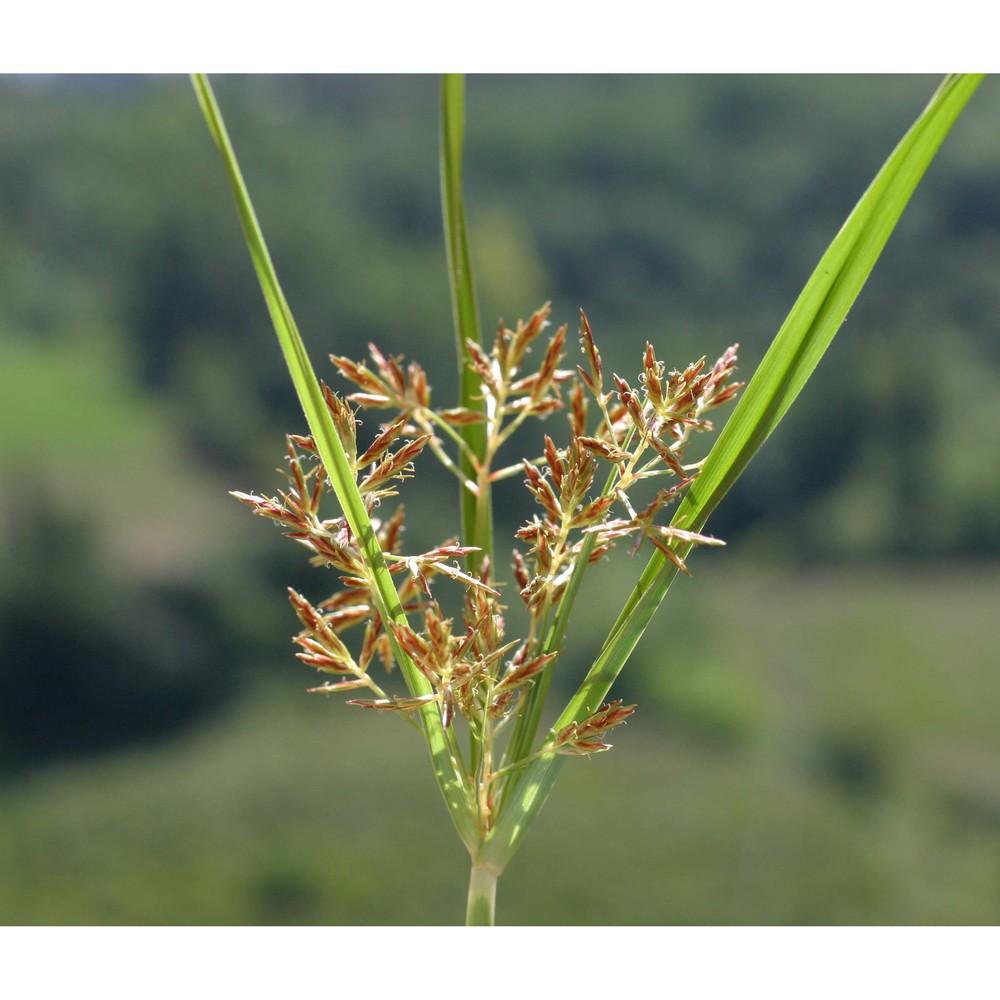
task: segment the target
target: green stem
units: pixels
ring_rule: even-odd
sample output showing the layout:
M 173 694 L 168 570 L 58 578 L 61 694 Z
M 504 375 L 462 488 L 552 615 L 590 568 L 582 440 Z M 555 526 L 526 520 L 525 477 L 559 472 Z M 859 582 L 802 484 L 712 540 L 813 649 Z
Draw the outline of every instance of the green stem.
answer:
M 471 870 L 466 921 L 466 926 L 493 926 L 495 922 L 495 909 L 496 885 L 499 873 L 492 868 L 474 862 Z

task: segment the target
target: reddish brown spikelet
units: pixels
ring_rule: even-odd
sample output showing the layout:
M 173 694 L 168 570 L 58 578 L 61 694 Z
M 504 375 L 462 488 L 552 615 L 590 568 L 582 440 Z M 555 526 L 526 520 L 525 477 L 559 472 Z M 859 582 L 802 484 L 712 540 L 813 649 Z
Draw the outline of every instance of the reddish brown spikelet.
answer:
M 497 388 L 491 361 L 489 357 L 475 341 L 468 339 L 466 343 L 470 363 L 486 387 L 495 392 Z
M 359 665 L 362 670 L 366 670 L 373 659 L 378 650 L 380 639 L 384 637 L 381 627 L 381 619 L 377 617 L 369 621 L 366 627 L 362 646 L 359 657 Z M 387 669 L 393 665 L 391 659 Z
M 439 416 L 452 426 L 461 426 L 480 423 L 486 420 L 485 414 L 465 408 L 458 407 L 440 411 Z
M 527 410 L 536 417 L 543 418 L 562 409 L 563 405 L 560 399 L 550 396 L 535 402 L 530 398 L 516 400 L 508 404 L 507 408 L 509 412 L 516 412 L 522 409 Z
M 537 657 L 507 672 L 501 679 L 496 688 L 497 692 L 516 689 L 524 684 L 542 670 L 557 657 L 558 653 L 549 653 Z
M 439 696 L 435 693 L 408 698 L 397 697 L 393 699 L 358 700 L 348 700 L 346 704 L 370 709 L 411 712 L 427 704 L 439 700 Z
M 600 396 L 600 390 L 590 374 L 578 365 L 577 368 L 577 372 L 582 383 L 596 396 Z
M 312 454 L 316 454 L 317 450 L 314 440 L 311 435 L 293 435 L 287 435 L 288 440 L 292 442 L 297 447 Z
M 408 374 L 410 391 L 415 402 L 422 407 L 430 407 L 430 391 L 425 372 L 421 366 L 415 362 L 411 362 L 408 367 Z
M 524 560 L 519 551 L 514 550 L 513 554 L 515 579 L 519 587 L 522 591 L 528 587 L 530 578 L 527 571 Z
M 450 620 L 443 618 L 434 605 L 427 609 L 425 617 L 426 632 L 435 655 L 442 659 L 446 659 L 449 654 L 451 637 Z
M 601 707 L 593 716 L 586 720 L 584 724 L 588 733 L 592 732 L 596 734 L 602 733 L 622 723 L 634 713 L 637 706 L 633 705 L 623 706 L 622 698 Z
M 548 481 L 537 468 L 525 460 L 523 467 L 527 478 L 525 482 L 528 488 L 542 506 L 553 521 L 558 523 L 562 515 L 561 509 L 556 495 Z
M 551 310 L 551 303 L 547 302 L 531 316 L 526 325 L 520 321 L 517 325 L 517 329 L 512 335 L 510 331 L 503 331 L 507 336 L 509 347 L 502 361 L 503 369 L 509 373 L 514 372 L 522 364 L 525 354 L 532 343 L 541 334 L 547 323 Z
M 580 312 L 581 318 L 580 334 L 582 350 L 587 360 L 589 372 L 589 378 L 585 378 L 589 387 L 596 393 L 601 392 L 603 383 L 603 367 L 599 353 L 596 346 L 588 319 L 582 308 Z
M 514 395 L 526 393 L 533 393 L 536 388 L 539 384 L 541 377 L 540 372 L 536 372 L 523 378 L 517 380 L 512 383 L 509 388 L 510 395 Z M 543 394 L 539 391 L 539 395 Z
M 358 458 L 358 465 L 366 465 L 377 460 L 388 451 L 389 447 L 402 432 L 403 428 L 406 424 L 406 415 L 400 415 L 390 424 L 382 429 L 372 442 Z
M 557 375 L 557 366 L 563 355 L 563 349 L 567 327 L 562 325 L 556 332 L 550 341 L 544 358 L 539 370 L 538 380 L 532 390 L 532 398 L 535 402 L 539 402 L 544 394 L 551 386 Z
M 316 466 L 312 490 L 309 502 L 310 509 L 314 514 L 318 515 L 319 504 L 326 479 L 325 469 L 321 466 Z
M 575 739 L 562 745 L 558 748 L 557 752 L 564 754 L 577 755 L 584 755 L 594 753 L 603 752 L 611 749 L 612 745 L 604 742 L 593 740 L 589 741 L 580 739 Z
M 411 628 L 407 625 L 390 621 L 390 628 L 398 644 L 403 651 L 418 667 L 423 672 L 427 674 L 426 665 L 430 651 L 430 647 L 426 641 Z
M 662 406 L 663 402 L 662 388 L 660 378 L 660 367 L 657 362 L 652 344 L 647 342 L 643 362 L 642 382 L 650 402 L 656 407 Z
M 649 440 L 653 447 L 663 462 L 678 476 L 687 477 L 682 465 L 676 454 L 665 444 L 658 438 L 654 436 L 650 436 Z
M 405 393 L 406 383 L 404 374 L 397 358 L 385 356 L 374 343 L 368 343 L 369 353 L 383 378 L 400 398 Z
M 628 457 L 624 451 L 616 446 L 600 438 L 585 436 L 581 436 L 576 439 L 578 444 L 584 449 L 605 459 L 616 463 L 624 461 Z
M 566 451 L 567 466 L 563 479 L 562 491 L 565 502 L 570 504 L 574 507 L 583 500 L 593 481 L 597 466 L 593 455 L 579 445 L 579 439 L 573 439 Z
M 734 344 L 728 348 L 716 363 L 707 379 L 704 394 L 710 405 L 715 406 L 732 398 L 735 393 L 744 383 L 735 384 L 723 389 L 724 384 L 735 368 L 739 344 Z
M 570 391 L 570 400 L 569 419 L 572 432 L 575 438 L 586 433 L 587 425 L 587 397 L 580 382 L 575 382 Z
M 336 631 L 341 631 L 368 620 L 371 616 L 373 610 L 369 604 L 354 604 L 327 612 L 326 619 L 329 626 Z M 340 592 L 345 596 L 355 598 L 354 594 L 350 592 Z
M 395 663 L 393 646 L 390 637 L 386 632 L 382 631 L 378 637 L 376 643 L 376 650 L 386 672 L 391 672 Z
M 472 552 L 479 551 L 477 547 L 473 546 L 464 546 L 457 544 L 457 540 L 453 540 L 452 542 L 443 544 L 427 551 L 420 558 L 429 561 L 438 561 L 448 558 L 464 557 Z
M 694 480 L 695 476 L 687 476 L 682 481 L 671 486 L 659 490 L 650 503 L 641 511 L 637 514 L 636 521 L 650 523 L 660 509 L 669 503 Z
M 584 527 L 594 525 L 601 521 L 611 508 L 616 498 L 612 495 L 607 495 L 598 498 L 585 506 L 574 516 L 571 522 L 571 527 Z
M 514 698 L 515 692 L 510 690 L 506 690 L 495 694 L 489 706 L 488 713 L 491 718 L 496 718 L 504 715 Z
M 330 354 L 330 360 L 342 375 L 361 389 L 366 393 L 383 400 L 382 406 L 389 403 L 388 388 L 383 382 L 362 363 L 357 363 L 348 358 Z
M 352 402 L 357 403 L 360 407 L 368 409 L 386 408 L 392 405 L 392 399 L 388 396 L 379 394 L 363 393 L 351 393 L 347 398 Z
M 310 631 L 323 630 L 323 619 L 319 612 L 310 604 L 306 598 L 289 586 L 288 591 L 289 598 L 302 624 Z
M 565 464 L 559 454 L 551 438 L 547 435 L 544 436 L 544 452 L 546 463 L 548 466 L 552 480 L 557 490 L 562 490 L 563 472 L 564 474 Z
M 321 686 L 307 689 L 307 693 L 318 693 L 329 694 L 352 690 L 368 686 L 368 681 L 363 678 L 355 678 L 351 679 L 326 683 Z
M 395 554 L 398 550 L 399 544 L 404 527 L 405 513 L 404 507 L 400 505 L 388 522 L 381 525 L 378 530 L 378 538 L 381 550 L 387 554 Z
M 535 520 L 524 525 L 515 531 L 515 537 L 522 540 L 534 543 L 542 532 L 542 524 Z
M 356 673 L 357 669 L 347 649 L 325 617 L 302 596 L 292 589 L 288 588 L 289 598 L 305 630 L 293 639 L 305 652 L 296 654 L 298 658 L 322 671 L 336 673 Z
M 628 383 L 617 375 L 613 375 L 620 401 L 625 406 L 637 429 L 641 431 L 645 430 L 645 421 L 640 402 Z
M 500 593 L 491 587 L 481 579 L 467 573 L 454 564 L 438 559 L 428 564 L 435 573 L 442 574 L 467 586 L 477 588 L 498 597 Z
M 588 560 L 588 564 L 593 564 L 600 561 L 610 550 L 612 546 L 608 543 L 600 543 L 594 545 Z
M 557 733 L 550 748 L 559 753 L 576 755 L 607 751 L 611 746 L 600 739 L 607 731 L 623 722 L 634 713 L 636 705 L 623 706 L 620 699 L 604 705 L 594 713 L 579 722 L 571 723 Z
M 667 557 L 677 568 L 687 576 L 691 576 L 690 572 L 681 556 L 673 549 L 665 539 L 655 532 L 647 531 L 645 535 L 663 555 Z
M 405 476 L 409 465 L 420 453 L 430 438 L 431 434 L 424 434 L 406 444 L 396 452 L 384 459 L 376 469 L 358 485 L 362 493 L 376 488 L 394 477 Z
M 534 610 L 542 605 L 546 598 L 546 582 L 543 576 L 535 576 L 526 586 L 521 589 L 519 595 L 529 610 Z
M 307 651 L 294 654 L 298 659 L 324 672 L 339 673 L 352 673 L 349 665 L 342 660 L 334 657 L 324 650 L 322 646 L 314 640 L 300 636 L 294 640 Z
M 713 398 L 710 405 L 713 407 L 722 405 L 732 400 L 745 385 L 745 382 L 738 382 L 729 386 Z
M 272 499 L 251 494 L 243 493 L 239 491 L 230 491 L 230 494 L 243 503 L 251 507 L 255 513 L 271 517 L 281 513 L 282 509 L 281 505 Z
M 356 432 L 357 422 L 354 414 L 346 401 L 333 391 L 325 382 L 321 381 L 320 384 L 324 399 L 340 438 L 348 454 L 352 456 L 356 453 Z

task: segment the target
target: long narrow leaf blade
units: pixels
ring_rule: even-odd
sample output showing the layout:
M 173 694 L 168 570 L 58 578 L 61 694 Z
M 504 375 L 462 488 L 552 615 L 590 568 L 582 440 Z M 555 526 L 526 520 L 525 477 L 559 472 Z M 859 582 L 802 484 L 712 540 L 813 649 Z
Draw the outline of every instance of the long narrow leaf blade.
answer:
M 714 509 L 785 414 L 836 334 L 867 278 L 915 188 L 944 139 L 982 79 L 979 75 L 948 76 L 884 165 L 827 250 L 784 323 L 680 507 L 673 522 L 699 532 Z M 592 668 L 554 727 L 558 728 L 581 719 L 598 707 L 640 638 L 678 571 L 675 565 L 658 551 L 651 559 L 613 627 Z M 515 801 L 511 802 L 484 848 L 483 857 L 499 869 L 506 864 L 550 791 L 563 759 L 549 754 L 530 764 Z M 689 547 L 678 550 L 683 557 Z
M 706 461 L 701 475 L 695 480 L 678 509 L 673 524 L 701 532 L 709 516 L 781 420 L 829 346 L 866 281 L 913 192 L 953 124 L 983 78 L 979 76 L 950 76 L 943 82 L 929 104 L 890 156 L 820 261 L 775 338 Z M 651 559 L 612 630 L 604 650 L 613 645 L 616 653 L 607 659 L 611 670 L 589 677 L 593 690 L 583 690 L 570 706 L 570 711 L 585 711 L 592 700 L 604 698 L 614 674 L 618 673 L 677 573 L 677 567 L 658 551 Z
M 376 593 L 383 618 L 405 624 L 405 617 L 348 459 L 279 282 L 211 86 L 204 75 L 193 75 L 192 81 L 208 127 L 223 158 L 252 260 L 287 364 L 313 438 L 350 527 L 358 539 L 376 585 Z M 426 704 L 420 711 L 438 783 L 461 838 L 472 849 L 478 838 L 470 809 L 471 793 L 459 761 L 453 731 L 444 729 L 436 704 Z M 430 694 L 430 683 L 401 650 L 397 650 L 397 658 L 412 695 Z
M 442 79 L 441 156 L 442 204 L 459 376 L 459 406 L 480 412 L 484 406 L 476 373 L 468 364 L 468 340 L 480 344 L 480 320 L 465 215 L 462 181 L 464 126 L 464 80 L 460 74 L 445 74 Z M 473 570 L 477 569 L 484 555 L 492 556 L 492 516 L 489 492 L 477 498 L 462 484 L 460 496 L 463 544 L 475 546 L 480 550 L 469 557 L 469 565 Z M 486 447 L 486 432 L 483 423 L 471 423 L 458 428 L 458 432 L 477 458 L 483 459 Z M 466 454 L 460 455 L 460 469 L 467 480 L 476 481 L 476 473 Z

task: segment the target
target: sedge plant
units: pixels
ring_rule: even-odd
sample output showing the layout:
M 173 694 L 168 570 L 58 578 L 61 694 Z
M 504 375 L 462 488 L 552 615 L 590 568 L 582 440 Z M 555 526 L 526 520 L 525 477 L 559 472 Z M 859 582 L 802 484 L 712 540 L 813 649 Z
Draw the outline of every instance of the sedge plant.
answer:
M 481 335 L 462 191 L 464 80 L 445 75 L 441 92 L 441 190 L 460 394 L 447 408 L 434 407 L 425 368 L 368 345 L 367 357 L 330 356 L 347 387 L 339 392 L 317 378 L 275 272 L 211 86 L 203 75 L 194 76 L 195 92 L 228 174 L 246 240 L 307 424 L 307 433 L 286 436 L 286 487 L 276 495 L 233 493 L 255 513 L 273 521 L 308 550 L 312 564 L 334 570 L 335 592 L 318 602 L 288 591 L 299 624 L 297 657 L 327 677 L 311 691 L 345 695 L 350 705 L 408 720 L 422 736 L 446 807 L 472 863 L 466 914 L 469 924 L 493 924 L 497 880 L 538 814 L 568 758 L 607 751 L 609 733 L 636 709 L 612 697 L 612 686 L 694 547 L 723 544 L 705 532 L 708 517 L 788 410 L 821 358 L 864 284 L 918 182 L 982 78 L 972 75 L 948 76 L 886 161 L 826 251 L 749 383 L 735 381 L 737 345 L 724 348 L 717 360 L 669 370 L 651 342 L 636 350 L 639 375 L 634 382 L 604 369 L 598 342 L 584 311 L 579 314 L 580 364 L 566 362 L 572 339 L 567 323 L 550 332 L 548 303 L 511 329 L 502 324 L 490 342 Z M 618 542 L 649 550 L 649 559 L 588 670 L 559 712 L 547 703 L 582 581 Z M 421 553 L 404 546 L 404 507 L 394 503 L 417 467 L 435 459 L 456 482 L 462 534 Z M 529 510 L 510 551 L 494 538 L 492 503 L 494 485 L 507 477 L 523 478 Z M 711 431 L 714 412 L 736 404 L 704 460 L 689 461 L 684 453 L 692 437 Z M 550 417 L 528 456 L 508 453 L 522 427 Z M 521 635 L 508 635 L 504 610 L 510 594 L 524 606 L 526 625 Z M 406 691 L 393 690 L 384 674 L 399 673 Z

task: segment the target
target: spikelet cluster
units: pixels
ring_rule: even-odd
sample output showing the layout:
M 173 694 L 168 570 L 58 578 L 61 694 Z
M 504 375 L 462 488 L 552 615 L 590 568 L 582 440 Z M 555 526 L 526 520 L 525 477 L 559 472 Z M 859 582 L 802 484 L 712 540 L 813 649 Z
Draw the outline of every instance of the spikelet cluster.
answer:
M 584 364 L 564 369 L 567 326 L 546 337 L 550 307 L 546 305 L 510 330 L 501 323 L 489 350 L 469 342 L 468 361 L 479 383 L 482 408 L 433 409 L 427 374 L 418 363 L 385 355 L 371 344 L 367 361 L 331 355 L 332 363 L 353 389 L 343 397 L 323 384 L 326 401 L 397 588 L 406 623 L 382 621 L 362 549 L 343 516 L 324 517 L 319 510 L 331 486 L 311 437 L 292 435 L 286 441 L 286 488 L 274 496 L 232 494 L 308 549 L 313 563 L 336 570 L 342 587 L 315 606 L 295 590 L 288 593 L 302 630 L 294 637 L 298 659 L 330 677 L 312 690 L 326 693 L 367 689 L 369 696 L 350 700 L 356 706 L 407 713 L 429 703 L 436 704 L 445 728 L 461 717 L 481 736 L 497 733 L 516 715 L 522 698 L 561 651 L 543 647 L 545 629 L 573 577 L 601 559 L 620 539 L 630 538 L 633 552 L 646 540 L 687 573 L 679 548 L 723 543 L 665 520 L 662 513 L 698 475 L 699 465 L 685 463 L 684 450 L 692 435 L 713 429 L 706 414 L 732 400 L 742 384 L 732 382 L 737 347 L 731 347 L 710 367 L 703 358 L 680 371 L 667 369 L 647 343 L 636 387 L 615 374 L 607 386 L 602 361 L 587 317 L 581 313 L 580 340 Z M 479 557 L 474 573 L 464 564 L 475 550 L 452 539 L 422 553 L 406 553 L 403 547 L 404 507 L 385 519 L 375 516 L 383 501 L 396 495 L 424 452 L 430 452 L 471 492 L 479 494 L 501 478 L 521 474 L 535 509 L 517 531 L 512 570 L 519 597 L 530 614 L 527 635 L 509 639 L 489 558 Z M 547 737 L 543 750 L 584 755 L 608 749 L 603 735 L 635 710 L 617 701 Z M 569 430 L 564 445 L 545 433 L 539 457 L 502 464 L 501 452 L 528 418 L 545 418 L 564 410 Z M 431 693 L 412 697 L 388 696 L 372 675 L 373 664 L 390 671 L 401 650 L 430 684 Z M 465 590 L 461 623 L 446 617 L 434 589 L 444 577 Z M 388 411 L 372 441 L 360 448 L 358 411 Z M 454 428 L 482 423 L 487 445 L 475 455 Z M 666 482 L 641 504 L 633 500 L 636 485 L 657 477 Z M 537 366 L 527 364 L 537 343 L 544 343 Z

